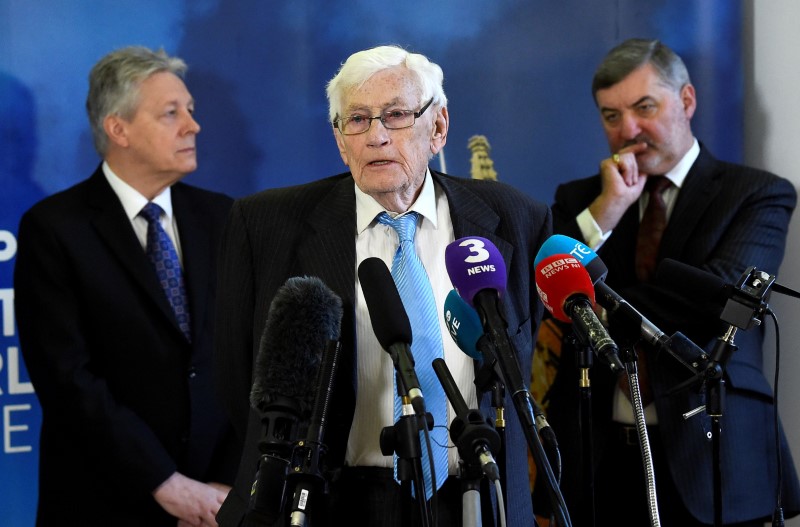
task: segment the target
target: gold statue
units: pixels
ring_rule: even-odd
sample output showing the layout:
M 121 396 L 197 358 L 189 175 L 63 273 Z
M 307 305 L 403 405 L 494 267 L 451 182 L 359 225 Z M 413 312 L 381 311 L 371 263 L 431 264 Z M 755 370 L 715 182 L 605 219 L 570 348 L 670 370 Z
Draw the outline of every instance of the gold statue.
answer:
M 497 173 L 494 169 L 493 162 L 489 156 L 489 152 L 491 148 L 486 137 L 482 135 L 474 135 L 468 141 L 468 148 L 472 151 L 471 162 L 471 175 L 472 179 L 478 179 L 497 180 Z

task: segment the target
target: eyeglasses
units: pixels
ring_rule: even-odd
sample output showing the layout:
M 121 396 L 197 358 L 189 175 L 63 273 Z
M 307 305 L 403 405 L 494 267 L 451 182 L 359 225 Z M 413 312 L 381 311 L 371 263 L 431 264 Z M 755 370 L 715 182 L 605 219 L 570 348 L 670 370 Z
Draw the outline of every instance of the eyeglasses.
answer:
M 433 102 L 433 97 L 417 112 L 410 110 L 389 110 L 378 116 L 372 117 L 365 115 L 355 114 L 345 118 L 337 118 L 333 122 L 342 135 L 355 135 L 364 133 L 368 131 L 373 120 L 379 119 L 385 128 L 391 130 L 403 129 L 413 126 L 417 118 L 421 116 Z

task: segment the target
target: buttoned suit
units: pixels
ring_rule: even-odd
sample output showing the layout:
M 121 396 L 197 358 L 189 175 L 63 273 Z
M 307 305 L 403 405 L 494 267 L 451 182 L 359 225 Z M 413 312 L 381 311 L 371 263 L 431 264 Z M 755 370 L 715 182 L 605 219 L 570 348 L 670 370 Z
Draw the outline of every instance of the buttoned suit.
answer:
M 716 160 L 702 144 L 700 153 L 684 181 L 662 239 L 657 261 L 670 258 L 718 275 L 725 283 L 735 284 L 749 265 L 776 275 L 783 257 L 789 221 L 796 202 L 796 191 L 788 181 L 764 171 Z M 721 419 L 721 463 L 723 523 L 739 522 L 772 515 L 776 496 L 777 472 L 772 390 L 763 372 L 763 326 L 736 333 L 736 350 L 725 367 L 727 401 Z M 700 521 L 713 524 L 712 420 L 705 411 L 687 420 L 681 415 L 706 403 L 706 391 L 700 384 L 669 395 L 668 391 L 692 376 L 692 372 L 667 353 L 646 348 L 648 370 L 658 416 L 658 433 L 668 459 L 668 464 L 654 466 L 657 490 L 659 474 L 669 470 L 686 508 Z M 720 321 L 720 306 L 684 297 L 667 284 L 638 282 L 633 268 L 640 209 L 637 201 L 628 209 L 598 253 L 608 268 L 606 283 L 669 336 L 679 330 L 710 353 L 728 325 Z M 573 354 L 564 351 L 555 381 L 549 392 L 549 420 L 559 437 L 564 463 L 564 497 L 576 504 L 579 482 L 577 371 Z M 553 207 L 554 231 L 583 241 L 575 217 L 601 193 L 600 176 L 596 176 L 559 185 Z M 602 458 L 611 418 L 611 398 L 616 380 L 605 365 L 598 362 L 591 368 L 595 462 Z M 800 489 L 786 438 L 780 431 L 783 477 L 783 505 L 789 515 L 800 510 Z
M 354 410 L 356 369 L 354 304 L 357 263 L 355 259 L 356 221 L 355 189 L 352 174 L 346 173 L 305 185 L 266 191 L 237 201 L 232 210 L 224 244 L 221 271 L 217 358 L 221 386 L 225 386 L 225 404 L 234 419 L 236 428 L 247 436 L 236 485 L 221 509 L 218 520 L 223 527 L 237 525 L 245 510 L 258 459 L 257 442 L 264 432 L 257 414 L 249 409 L 248 396 L 252 381 L 253 363 L 270 304 L 277 290 L 292 276 L 317 276 L 342 298 L 344 310 L 341 333 L 342 350 L 326 437 L 331 468 L 341 467 Z M 530 372 L 533 340 L 543 310 L 531 279 L 531 266 L 537 250 L 550 233 L 550 213 L 546 206 L 501 183 L 456 178 L 432 171 L 433 179 L 446 193 L 456 239 L 470 235 L 488 238 L 497 246 L 508 267 L 508 291 L 503 297 L 510 335 L 517 351 L 521 371 Z M 533 519 L 527 481 L 526 442 L 516 417 L 509 417 L 506 435 L 508 467 L 507 482 L 509 525 L 531 525 Z M 481 398 L 481 409 L 489 416 L 489 397 L 488 393 Z M 444 269 L 444 250 L 442 246 L 442 273 Z M 508 412 L 513 408 L 509 399 Z
M 183 336 L 155 273 L 116 194 L 99 168 L 90 178 L 33 206 L 21 219 L 15 274 L 16 311 L 22 352 L 42 409 L 37 525 L 175 525 L 176 519 L 168 515 L 153 498 L 151 493 L 175 471 L 195 479 L 232 484 L 238 453 L 231 427 L 220 407 L 213 388 L 211 349 L 217 254 L 220 236 L 232 198 L 177 182 L 170 191 L 183 253 L 184 273 L 192 318 L 192 343 Z

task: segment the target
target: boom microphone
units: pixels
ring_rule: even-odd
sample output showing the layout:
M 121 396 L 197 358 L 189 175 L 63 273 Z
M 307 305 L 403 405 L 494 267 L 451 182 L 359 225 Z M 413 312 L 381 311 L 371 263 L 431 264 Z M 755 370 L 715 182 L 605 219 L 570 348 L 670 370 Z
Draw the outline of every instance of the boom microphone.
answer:
M 444 360 L 436 357 L 432 362 L 433 368 L 456 414 L 456 418 L 451 423 L 450 432 L 453 442 L 458 448 L 461 458 L 466 461 L 477 460 L 486 476 L 492 481 L 497 481 L 499 477 L 499 470 L 492 453 L 500 450 L 500 437 L 496 430 L 488 425 L 478 410 L 470 410 L 463 398 Z
M 558 254 L 542 259 L 536 267 L 535 276 L 537 291 L 545 306 L 555 318 L 563 322 L 572 322 L 579 333 L 616 374 L 625 370 L 619 358 L 619 350 L 593 311 L 594 293 L 590 276 L 577 259 L 566 254 Z
M 254 365 L 254 381 L 250 396 L 250 404 L 261 416 L 266 432 L 259 444 L 261 455 L 244 525 L 274 524 L 283 509 L 285 494 L 285 480 L 294 442 L 299 436 L 301 424 L 306 423 L 314 401 L 315 383 L 323 353 L 333 341 L 338 341 L 342 314 L 341 299 L 316 277 L 291 277 L 276 293 L 271 303 Z
M 323 474 L 323 464 L 327 449 L 323 441 L 329 406 L 332 395 L 338 360 L 340 345 L 339 340 L 330 342 L 325 350 L 317 381 L 317 388 L 314 407 L 311 416 L 311 420 L 305 440 L 296 444 L 292 456 L 291 470 L 287 477 L 287 484 L 294 488 L 289 524 L 293 527 L 305 527 L 307 511 L 312 510 L 316 503 L 315 495 L 320 492 L 327 493 L 327 483 Z
M 371 320 L 374 332 L 383 349 L 389 353 L 399 377 L 406 390 L 411 403 L 417 415 L 424 416 L 426 412 L 423 394 L 415 371 L 413 355 L 410 348 L 412 341 L 412 333 L 410 323 L 395 283 L 387 266 L 380 258 L 370 257 L 363 260 L 358 268 L 358 275 Z
M 718 276 L 671 259 L 664 259 L 657 270 L 656 280 L 660 283 L 673 288 L 685 297 L 724 306 L 719 318 L 729 324 L 745 330 L 760 324 L 760 318 L 768 309 L 767 301 L 772 291 L 800 299 L 800 293 L 775 282 L 776 277 L 753 266 L 748 267 L 735 284 L 726 284 Z

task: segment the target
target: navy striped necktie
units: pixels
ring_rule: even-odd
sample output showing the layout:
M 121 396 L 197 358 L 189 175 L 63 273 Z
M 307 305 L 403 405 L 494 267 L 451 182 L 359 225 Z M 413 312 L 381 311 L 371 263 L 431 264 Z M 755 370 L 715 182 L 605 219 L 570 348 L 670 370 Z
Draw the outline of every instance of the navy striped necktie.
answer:
M 160 218 L 164 211 L 160 206 L 151 201 L 138 213 L 148 222 L 146 250 L 147 255 L 157 274 L 160 283 L 176 317 L 180 327 L 187 339 L 191 342 L 190 318 L 187 295 L 181 265 L 175 247 L 160 222 Z

